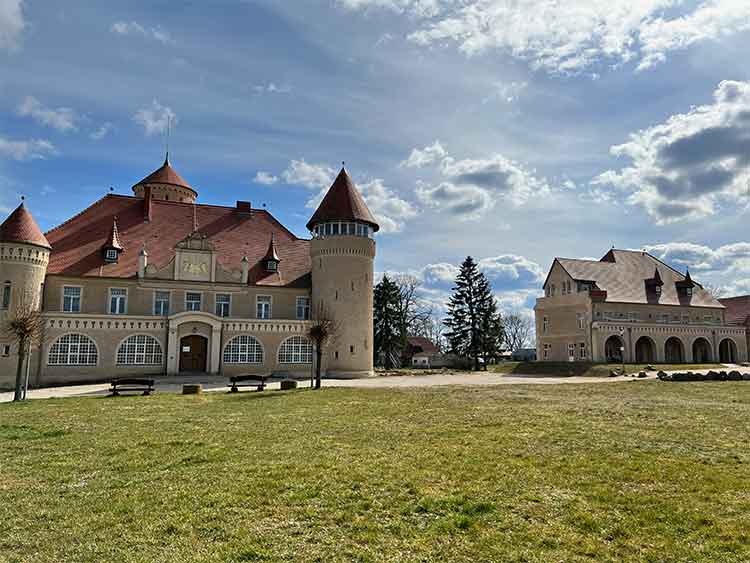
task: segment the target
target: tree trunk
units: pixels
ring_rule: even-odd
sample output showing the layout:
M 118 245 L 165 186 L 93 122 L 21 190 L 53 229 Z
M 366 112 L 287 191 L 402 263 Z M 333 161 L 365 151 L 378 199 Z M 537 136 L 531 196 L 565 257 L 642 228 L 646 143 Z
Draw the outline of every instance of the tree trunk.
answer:
M 316 367 L 315 380 L 315 384 L 314 389 L 321 389 L 321 372 L 322 352 L 321 348 L 318 344 L 316 347 Z
M 23 392 L 24 372 L 23 368 L 26 355 L 26 339 L 23 338 L 19 340 L 17 368 L 15 386 L 14 401 L 19 401 L 23 400 Z

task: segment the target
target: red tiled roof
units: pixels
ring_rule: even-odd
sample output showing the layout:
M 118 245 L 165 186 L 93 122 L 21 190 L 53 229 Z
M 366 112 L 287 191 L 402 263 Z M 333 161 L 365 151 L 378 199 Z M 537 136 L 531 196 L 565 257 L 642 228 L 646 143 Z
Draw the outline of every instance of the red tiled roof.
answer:
M 193 188 L 171 167 L 167 156 L 163 165 L 158 169 L 136 184 L 134 187 L 147 184 L 168 184 L 189 189 L 197 194 Z
M 242 257 L 247 255 L 250 265 L 249 284 L 282 286 L 309 287 L 311 266 L 309 240 L 299 239 L 279 223 L 271 214 L 264 210 L 240 213 L 236 208 L 158 200 L 151 200 L 152 213 L 150 222 L 144 221 L 144 200 L 133 196 L 107 195 L 76 216 L 47 233 L 47 237 L 54 247 L 47 272 L 75 276 L 132 277 L 137 273 L 138 252 L 143 246 L 147 249 L 150 263 L 160 268 L 165 266 L 175 257 L 175 246 L 193 232 L 194 210 L 199 230 L 217 252 L 217 262 L 227 270 L 240 270 Z M 125 249 L 120 255 L 117 263 L 109 264 L 104 262 L 101 252 L 110 232 L 112 218 L 115 214 L 118 219 L 118 233 L 120 242 Z M 278 273 L 267 273 L 262 262 L 272 233 L 281 263 Z
M 361 195 L 343 167 L 317 209 L 307 224 L 307 228 L 311 230 L 317 224 L 329 221 L 342 220 L 359 221 L 370 224 L 377 233 L 379 226 L 371 214 Z
M 428 339 L 424 337 L 412 336 L 407 336 L 407 344 L 412 350 L 414 354 L 425 354 L 430 355 L 439 353 L 437 346 Z
M 719 300 L 725 307 L 725 320 L 727 324 L 750 326 L 750 295 L 746 296 L 740 296 L 728 298 L 720 298 Z
M 51 248 L 49 241 L 45 237 L 31 214 L 25 207 L 22 202 L 7 218 L 0 226 L 0 242 L 19 242 L 31 244 L 47 248 Z

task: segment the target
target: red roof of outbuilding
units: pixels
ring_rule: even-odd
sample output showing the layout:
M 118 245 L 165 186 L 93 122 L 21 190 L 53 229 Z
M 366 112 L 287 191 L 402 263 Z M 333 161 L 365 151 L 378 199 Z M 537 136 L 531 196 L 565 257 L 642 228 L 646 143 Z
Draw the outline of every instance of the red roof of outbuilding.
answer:
M 158 169 L 136 184 L 134 187 L 147 184 L 168 184 L 189 189 L 197 194 L 193 188 L 170 166 L 168 155 L 165 159 L 164 164 Z
M 132 277 L 137 274 L 139 249 L 146 247 L 150 263 L 162 269 L 175 257 L 175 246 L 193 232 L 195 214 L 198 230 L 216 251 L 218 263 L 227 270 L 240 270 L 242 257 L 247 255 L 250 265 L 249 284 L 263 285 L 309 287 L 311 266 L 309 240 L 297 238 L 265 210 L 254 210 L 250 213 L 240 212 L 234 207 L 204 205 L 152 199 L 152 215 L 150 221 L 144 222 L 144 200 L 133 196 L 107 195 L 76 216 L 46 234 L 53 247 L 47 273 L 77 276 Z M 115 214 L 117 218 L 119 241 L 125 250 L 120 255 L 117 263 L 108 264 L 102 259 L 101 248 L 106 243 Z M 281 262 L 279 273 L 269 274 L 262 263 L 271 233 Z
M 49 242 L 42 232 L 31 214 L 25 207 L 22 202 L 7 218 L 0 226 L 0 242 L 20 242 L 44 247 L 49 249 L 51 247 Z
M 307 224 L 307 228 L 311 231 L 316 224 L 339 220 L 359 221 L 370 224 L 377 233 L 379 226 L 371 214 L 364 200 L 346 171 L 343 167 L 319 206 Z
M 720 303 L 725 306 L 725 322 L 728 324 L 750 326 L 750 295 L 746 296 L 741 296 L 719 299 Z

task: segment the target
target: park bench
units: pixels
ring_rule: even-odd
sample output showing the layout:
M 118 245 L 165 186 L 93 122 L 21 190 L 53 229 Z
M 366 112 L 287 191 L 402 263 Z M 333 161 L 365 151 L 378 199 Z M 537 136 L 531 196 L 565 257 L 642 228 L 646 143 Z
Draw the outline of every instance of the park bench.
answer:
M 258 391 L 264 391 L 268 377 L 260 375 L 241 375 L 239 376 L 230 376 L 230 392 L 234 393 L 239 392 L 239 387 L 256 387 Z
M 111 396 L 118 396 L 122 393 L 127 392 L 142 392 L 142 395 L 147 396 L 151 394 L 154 390 L 154 379 L 138 378 L 116 378 L 111 381 Z

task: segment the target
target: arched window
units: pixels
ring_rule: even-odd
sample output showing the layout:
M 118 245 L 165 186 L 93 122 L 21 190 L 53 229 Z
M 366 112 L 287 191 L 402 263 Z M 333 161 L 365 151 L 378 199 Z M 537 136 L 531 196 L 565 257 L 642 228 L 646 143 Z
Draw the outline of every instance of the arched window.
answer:
M 97 364 L 98 354 L 95 342 L 87 336 L 82 334 L 67 334 L 57 339 L 50 349 L 48 360 L 48 365 L 66 365 L 93 366 Z
M 160 365 L 162 362 L 162 348 L 158 340 L 152 336 L 143 334 L 129 336 L 120 345 L 117 352 L 117 365 Z
M 313 351 L 311 342 L 307 338 L 300 336 L 292 336 L 284 341 L 279 348 L 278 361 L 281 364 L 308 364 L 312 363 L 312 353 Z
M 259 341 L 254 337 L 249 335 L 241 335 L 233 338 L 225 345 L 223 359 L 224 363 L 233 364 L 263 364 L 263 348 Z

